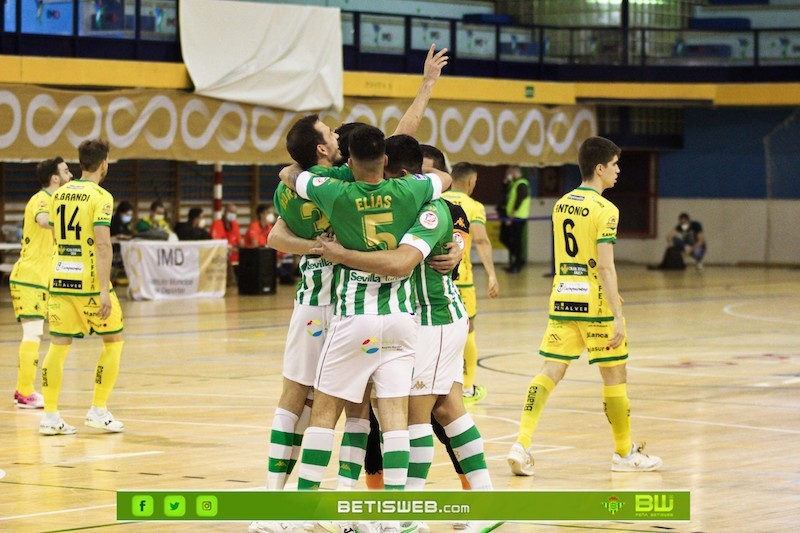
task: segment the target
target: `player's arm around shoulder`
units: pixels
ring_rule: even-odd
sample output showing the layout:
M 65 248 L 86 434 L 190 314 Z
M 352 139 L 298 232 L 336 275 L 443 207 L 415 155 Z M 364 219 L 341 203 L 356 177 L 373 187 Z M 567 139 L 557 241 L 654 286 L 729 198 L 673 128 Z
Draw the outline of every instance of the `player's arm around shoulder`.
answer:
M 342 264 L 355 269 L 383 276 L 406 277 L 410 275 L 415 267 L 423 260 L 423 254 L 415 247 L 403 244 L 392 250 L 381 250 L 365 252 L 347 249 L 335 240 L 321 236 L 317 240 L 317 245 L 312 252 L 335 264 Z
M 274 225 L 267 238 L 267 243 L 269 247 L 282 252 L 298 255 L 312 254 L 311 250 L 316 244 L 315 240 L 304 239 L 294 234 L 284 220 L 285 219 L 279 217 Z

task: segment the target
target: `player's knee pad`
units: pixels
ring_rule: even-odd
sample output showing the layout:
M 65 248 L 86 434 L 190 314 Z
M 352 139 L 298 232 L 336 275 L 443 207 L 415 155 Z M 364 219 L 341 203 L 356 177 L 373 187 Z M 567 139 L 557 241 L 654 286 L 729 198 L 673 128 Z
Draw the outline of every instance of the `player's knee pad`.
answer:
M 23 335 L 22 341 L 33 342 L 41 342 L 41 338 L 43 335 L 43 331 L 44 319 L 40 319 L 36 320 L 22 321 Z

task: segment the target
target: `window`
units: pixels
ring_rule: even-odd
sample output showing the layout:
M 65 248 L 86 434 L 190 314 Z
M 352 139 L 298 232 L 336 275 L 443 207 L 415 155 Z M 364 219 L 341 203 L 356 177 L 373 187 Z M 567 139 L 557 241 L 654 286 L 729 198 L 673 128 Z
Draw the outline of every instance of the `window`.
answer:
M 92 36 L 110 38 L 134 38 L 135 26 L 135 0 L 81 0 L 79 4 L 79 36 Z
M 146 40 L 177 41 L 178 18 L 177 9 L 177 0 L 141 0 L 140 23 L 140 33 L 141 39 Z
M 73 35 L 73 1 L 45 0 L 29 0 L 21 3 L 21 31 L 25 33 L 59 35 Z

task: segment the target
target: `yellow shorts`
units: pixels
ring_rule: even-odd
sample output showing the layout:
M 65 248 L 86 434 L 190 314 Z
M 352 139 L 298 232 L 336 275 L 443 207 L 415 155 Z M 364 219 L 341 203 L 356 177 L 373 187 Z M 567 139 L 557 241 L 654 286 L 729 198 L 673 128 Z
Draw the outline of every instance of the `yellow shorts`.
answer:
M 463 302 L 465 306 L 467 313 L 469 319 L 473 319 L 477 314 L 477 307 L 476 294 L 474 284 L 469 286 L 457 286 Z
M 589 350 L 589 364 L 597 363 L 601 366 L 614 366 L 625 363 L 628 357 L 627 334 L 623 342 L 618 348 L 612 349 L 607 348 L 608 339 L 613 336 L 613 322 L 564 321 L 550 319 L 545 335 L 540 346 L 540 355 L 569 364 L 571 360 L 579 359 L 585 348 Z
M 25 283 L 10 281 L 10 289 L 14 310 L 15 316 L 18 321 L 25 319 L 47 319 L 47 314 L 49 291 L 45 288 Z
M 120 333 L 123 329 L 123 320 L 121 308 L 116 294 L 111 291 L 111 315 L 105 320 L 101 321 L 96 315 L 99 308 L 100 295 L 86 296 L 81 295 L 72 296 L 55 294 L 50 296 L 49 305 L 49 316 L 50 334 L 68 337 L 83 337 L 88 334 L 106 335 Z

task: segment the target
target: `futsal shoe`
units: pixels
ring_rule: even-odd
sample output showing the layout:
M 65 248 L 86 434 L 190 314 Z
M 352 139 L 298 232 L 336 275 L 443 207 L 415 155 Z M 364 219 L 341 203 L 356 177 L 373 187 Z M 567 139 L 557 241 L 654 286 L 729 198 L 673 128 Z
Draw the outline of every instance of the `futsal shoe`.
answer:
M 512 472 L 518 476 L 534 476 L 534 461 L 531 449 L 525 450 L 520 442 L 515 442 L 507 456 L 507 461 Z
M 15 391 L 14 400 L 14 404 L 17 408 L 28 409 L 40 409 L 44 407 L 44 403 L 43 396 L 34 390 L 30 395 L 24 396 L 19 391 Z
M 61 435 L 71 435 L 76 433 L 76 428 L 68 424 L 56 413 L 51 417 L 48 412 L 43 418 L 39 426 L 39 433 L 46 436 Z
M 477 403 L 483 400 L 487 395 L 487 390 L 484 386 L 478 385 L 473 385 L 471 389 L 464 389 L 463 394 L 463 401 L 465 405 Z
M 617 472 L 632 472 L 653 471 L 658 469 L 662 464 L 662 460 L 659 456 L 649 455 L 644 453 L 645 444 L 643 443 L 639 446 L 633 443 L 629 454 L 623 457 L 616 453 L 612 455 L 612 471 Z
M 124 431 L 124 425 L 122 422 L 115 420 L 113 416 L 107 408 L 101 408 L 91 407 L 87 413 L 85 419 L 85 424 L 86 426 L 110 432 L 119 433 Z

